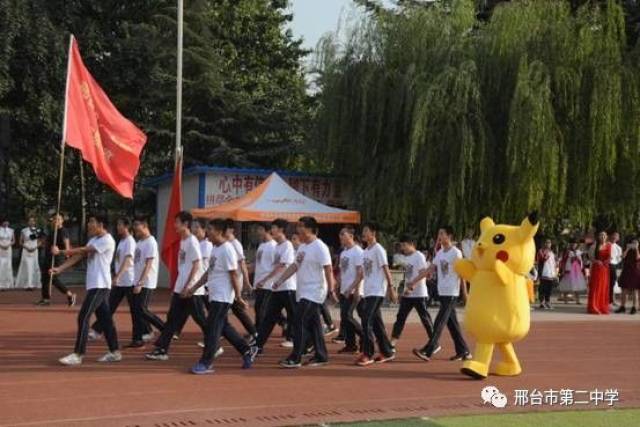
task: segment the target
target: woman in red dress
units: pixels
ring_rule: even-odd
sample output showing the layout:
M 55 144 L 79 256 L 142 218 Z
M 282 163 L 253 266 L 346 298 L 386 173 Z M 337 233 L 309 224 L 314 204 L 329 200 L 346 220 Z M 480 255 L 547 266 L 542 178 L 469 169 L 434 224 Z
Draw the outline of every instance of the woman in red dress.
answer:
M 607 241 L 607 234 L 604 232 L 599 233 L 596 241 L 592 247 L 593 251 L 590 253 L 591 263 L 591 276 L 589 282 L 587 311 L 591 314 L 609 314 L 609 268 L 611 253 L 611 245 Z

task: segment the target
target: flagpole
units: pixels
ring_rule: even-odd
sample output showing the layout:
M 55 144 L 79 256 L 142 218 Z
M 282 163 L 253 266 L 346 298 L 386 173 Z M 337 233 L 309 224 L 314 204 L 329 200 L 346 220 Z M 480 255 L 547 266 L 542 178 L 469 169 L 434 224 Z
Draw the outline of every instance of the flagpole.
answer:
M 59 175 L 57 201 L 55 215 L 52 245 L 56 245 L 57 241 L 58 229 L 57 222 L 60 215 L 62 192 L 65 154 L 65 148 L 67 132 L 68 100 L 68 96 L 71 68 L 72 47 L 74 38 L 72 33 L 69 38 L 67 70 L 65 89 L 65 95 L 63 119 L 62 134 L 60 146 L 60 154 Z M 48 295 L 51 296 L 51 288 L 53 279 L 53 275 L 49 274 L 48 288 L 49 292 Z M 52 255 L 51 264 L 51 268 L 55 268 L 55 256 Z
M 181 141 L 182 117 L 182 102 L 183 58 L 183 32 L 184 10 L 184 0 L 178 0 L 177 11 L 177 79 L 176 118 L 176 134 L 175 159 L 176 165 L 179 160 L 182 146 Z

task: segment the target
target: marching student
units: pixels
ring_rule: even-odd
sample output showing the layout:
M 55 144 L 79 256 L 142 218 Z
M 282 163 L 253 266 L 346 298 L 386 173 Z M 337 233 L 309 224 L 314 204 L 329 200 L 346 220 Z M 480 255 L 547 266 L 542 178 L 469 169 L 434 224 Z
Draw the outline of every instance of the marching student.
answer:
M 400 248 L 405 257 L 404 291 L 401 299 L 399 308 L 392 332 L 392 345 L 395 347 L 396 342 L 400 337 L 404 328 L 406 320 L 412 309 L 415 309 L 427 334 L 428 338 L 431 338 L 433 334 L 433 327 L 432 320 L 427 309 L 428 291 L 426 283 L 426 278 L 428 274 L 428 264 L 423 253 L 416 250 L 416 244 L 415 239 L 410 236 L 405 235 L 400 240 Z
M 264 310 L 265 316 L 261 323 L 256 344 L 261 352 L 275 325 L 282 316 L 282 309 L 286 311 L 289 326 L 285 331 L 285 340 L 280 346 L 288 348 L 293 347 L 293 329 L 296 306 L 296 274 L 294 273 L 284 280 L 275 285 L 282 277 L 284 272 L 295 262 L 295 252 L 292 244 L 286 237 L 285 232 L 289 223 L 283 219 L 275 219 L 271 226 L 271 234 L 276 244 L 272 269 L 266 277 L 256 283 L 257 289 L 265 282 L 273 281 L 271 295 Z
M 298 306 L 296 315 L 293 321 L 294 331 L 294 345 L 292 353 L 279 363 L 282 368 L 297 368 L 301 366 L 301 361 L 308 339 L 312 338 L 316 354 L 307 362 L 307 366 L 320 366 L 328 363 L 328 356 L 323 336 L 322 323 L 320 316 L 320 307 L 324 302 L 328 293 L 335 301 L 334 281 L 330 254 L 327 246 L 317 237 L 318 231 L 318 224 L 314 217 L 305 216 L 299 219 L 297 229 L 300 239 L 303 243 L 299 246 L 295 262 L 286 269 L 280 278 L 275 281 L 273 288 L 275 291 L 296 272 Z
M 9 221 L 3 220 L 0 224 L 0 289 L 9 289 L 13 288 L 14 284 L 12 257 L 12 248 L 15 243 L 15 234 L 13 229 L 9 227 Z
M 43 232 L 36 226 L 36 219 L 31 215 L 28 219 L 28 226 L 21 230 L 20 237 L 20 245 L 22 249 L 20 265 L 18 271 L 15 281 L 16 288 L 21 288 L 30 290 L 41 287 L 41 272 L 40 272 L 38 255 L 40 243 L 39 240 Z
M 134 256 L 134 286 L 133 290 L 134 298 L 134 316 L 136 325 L 134 332 L 133 342 L 143 342 L 150 341 L 153 337 L 152 326 L 161 332 L 164 328 L 164 323 L 160 318 L 150 311 L 149 304 L 157 285 L 158 278 L 159 256 L 158 246 L 155 237 L 151 235 L 147 218 L 143 217 L 139 217 L 134 220 L 133 227 L 137 240 Z
M 70 307 L 75 305 L 77 296 L 63 285 L 58 276 L 54 275 L 53 278 L 50 274 L 50 269 L 54 260 L 56 266 L 61 265 L 64 261 L 64 257 L 52 254 L 52 247 L 56 246 L 67 251 L 71 250 L 70 240 L 68 231 L 64 226 L 64 220 L 61 214 L 55 214 L 50 217 L 50 227 L 47 233 L 43 237 L 44 256 L 42 259 L 43 262 L 40 267 L 42 278 L 41 299 L 34 304 L 47 307 L 50 303 L 51 293 L 50 280 L 52 285 L 67 297 L 67 302 Z M 53 241 L 54 234 L 56 234 L 56 242 Z M 57 233 L 54 232 L 57 228 Z
M 202 219 L 194 219 L 192 227 L 192 233 L 196 238 L 198 240 L 201 254 L 201 268 L 203 272 L 207 271 L 209 266 L 209 262 L 213 248 L 213 244 L 207 237 L 207 224 L 206 220 Z
M 192 233 L 199 243 L 201 258 L 201 274 L 207 271 L 209 265 L 209 261 L 213 247 L 212 243 L 207 239 L 206 232 L 206 220 L 194 218 L 191 228 Z M 203 300 L 204 305 L 208 310 L 209 301 L 206 292 L 206 286 L 203 292 L 199 297 Z M 182 334 L 182 330 L 188 318 L 185 318 L 183 323 L 179 325 L 175 334 L 178 338 Z M 199 347 L 204 347 L 204 342 L 198 342 Z
M 117 220 L 117 232 L 120 239 L 117 245 L 115 253 L 115 274 L 112 279 L 113 286 L 111 288 L 108 303 L 112 316 L 116 311 L 122 300 L 126 298 L 129 306 L 132 322 L 132 327 L 135 332 L 136 325 L 134 313 L 133 293 L 132 293 L 134 274 L 133 268 L 135 247 L 136 243 L 133 237 L 129 232 L 130 222 L 127 218 L 121 218 Z M 99 338 L 103 331 L 103 325 L 96 320 L 92 325 L 88 336 L 91 341 Z M 133 342 L 127 347 L 140 347 Z
M 209 294 L 209 314 L 206 321 L 205 346 L 201 358 L 191 369 L 192 374 L 208 374 L 214 372 L 212 364 L 219 347 L 220 336 L 225 337 L 243 357 L 242 369 L 247 369 L 251 367 L 258 349 L 249 346 L 228 321 L 228 313 L 233 301 L 246 308 L 247 304 L 242 297 L 242 288 L 238 278 L 238 264 L 236 250 L 227 240 L 225 236 L 226 228 L 226 220 L 216 219 L 210 222 L 207 228 L 207 233 L 210 240 L 215 245 L 212 251 L 208 270 L 196 284 L 185 288 L 182 292 L 184 297 L 189 298 L 206 284 Z
M 192 228 L 192 232 L 199 242 L 201 257 L 201 270 L 203 275 L 208 270 L 212 252 L 213 250 L 213 244 L 207 237 L 207 220 L 201 219 L 194 219 Z M 205 285 L 205 293 L 201 297 L 207 309 L 209 308 L 209 297 L 205 294 L 209 291 Z M 180 335 L 184 324 L 180 327 L 178 335 Z
M 164 361 L 169 359 L 168 351 L 174 334 L 190 315 L 206 335 L 206 319 L 204 303 L 201 297 L 204 293 L 204 288 L 200 287 L 189 295 L 183 294 L 183 290 L 190 287 L 199 280 L 202 275 L 200 245 L 195 236 L 191 233 L 192 215 L 188 212 L 182 211 L 175 216 L 175 227 L 181 238 L 178 260 L 178 274 L 174 288 L 164 329 L 156 342 L 156 347 L 151 353 L 147 353 L 145 357 L 150 360 L 160 360 Z
M 446 325 L 454 342 L 456 354 L 449 360 L 468 360 L 472 358 L 462 334 L 457 318 L 455 307 L 461 291 L 466 302 L 467 292 L 464 282 L 454 270 L 454 262 L 463 257 L 461 251 L 453 245 L 453 229 L 449 225 L 440 229 L 438 233 L 438 239 L 441 245 L 434 259 L 433 263 L 428 269 L 428 274 L 433 275 L 437 270 L 437 277 L 440 308 L 434 323 L 433 333 L 428 342 L 422 349 L 414 349 L 413 353 L 419 358 L 425 361 L 430 361 L 433 355 L 441 350 L 439 343 L 441 335 Z
M 51 250 L 53 256 L 62 255 L 68 258 L 62 265 L 50 269 L 50 275 L 58 275 L 87 257 L 86 284 L 87 293 L 77 317 L 78 327 L 74 352 L 60 359 L 59 362 L 64 365 L 81 365 L 85 353 L 89 330 L 89 323 L 91 316 L 95 314 L 104 332 L 109 351 L 97 360 L 100 362 L 116 362 L 122 359 L 118 344 L 117 334 L 108 302 L 112 280 L 110 268 L 115 248 L 115 242 L 112 236 L 107 231 L 107 219 L 100 215 L 90 215 L 87 224 L 88 235 L 91 237 L 86 246 L 72 249 L 60 249 L 54 245 Z
M 340 254 L 339 263 L 340 268 L 339 279 L 340 293 L 339 300 L 340 304 L 341 326 L 344 330 L 345 347 L 337 352 L 343 354 L 355 354 L 360 350 L 356 341 L 356 335 L 360 341 L 360 346 L 362 346 L 362 327 L 358 321 L 354 318 L 354 311 L 357 311 L 360 318 L 364 317 L 362 312 L 363 306 L 362 298 L 363 292 L 363 249 L 355 242 L 355 229 L 351 226 L 344 226 L 340 232 L 339 237 L 343 249 Z
M 273 238 L 267 225 L 263 223 L 258 223 L 257 228 L 258 236 L 261 242 L 257 249 L 254 267 L 255 302 L 254 306 L 255 314 L 255 323 L 256 329 L 260 334 L 261 324 L 264 319 L 272 289 L 272 278 L 267 279 L 271 272 L 274 266 L 276 249 L 276 242 Z
M 371 223 L 363 225 L 362 236 L 367 246 L 363 254 L 364 286 L 364 305 L 362 314 L 363 344 L 363 353 L 356 361 L 357 365 L 362 367 L 377 363 L 384 363 L 395 359 L 395 351 L 387 335 L 381 312 L 381 306 L 386 294 L 391 301 L 397 301 L 397 296 L 393 286 L 387 258 L 387 252 L 377 241 L 377 226 Z M 375 349 L 374 340 L 379 344 L 380 355 L 373 359 Z
M 236 251 L 239 269 L 239 279 L 243 290 L 245 286 L 251 289 L 251 283 L 249 277 L 243 246 L 242 245 L 235 236 L 235 225 L 233 220 L 229 219 L 227 222 L 226 238 L 233 246 Z M 249 316 L 245 307 L 236 302 L 234 302 L 231 308 L 234 315 L 238 318 L 245 329 L 249 334 L 253 343 L 257 335 L 257 332 L 255 324 Z

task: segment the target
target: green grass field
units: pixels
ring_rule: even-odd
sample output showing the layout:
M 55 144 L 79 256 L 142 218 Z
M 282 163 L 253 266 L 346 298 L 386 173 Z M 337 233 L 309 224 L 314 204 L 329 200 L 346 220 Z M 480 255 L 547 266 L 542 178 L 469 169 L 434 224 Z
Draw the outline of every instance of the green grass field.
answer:
M 535 413 L 488 415 L 459 416 L 424 419 L 417 418 L 396 420 L 339 424 L 346 427 L 610 427 L 632 427 L 640 426 L 640 409 L 621 410 L 564 411 Z

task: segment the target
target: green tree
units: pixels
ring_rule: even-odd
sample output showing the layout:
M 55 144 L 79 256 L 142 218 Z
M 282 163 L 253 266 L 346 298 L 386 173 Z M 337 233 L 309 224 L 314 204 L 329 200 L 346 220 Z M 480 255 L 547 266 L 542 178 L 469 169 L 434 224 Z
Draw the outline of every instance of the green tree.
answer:
M 93 1 L 87 0 L 0 0 L 0 112 L 10 123 L 10 142 L 0 146 L 4 168 L 1 199 L 13 216 L 20 216 L 27 210 L 53 207 L 57 185 L 56 159 L 59 153 L 68 34 L 75 33 L 87 66 L 120 110 L 145 130 L 150 140 L 143 154 L 139 180 L 172 170 L 175 132 L 176 2 L 172 0 Z M 238 0 L 195 0 L 186 2 L 184 55 L 183 140 L 186 164 L 215 164 L 231 166 L 286 167 L 298 163 L 308 126 L 312 105 L 306 91 L 300 60 L 306 53 L 285 26 L 290 19 L 286 1 Z M 89 209 L 150 209 L 151 194 L 138 186 L 134 203 L 128 203 L 105 189 L 86 168 Z M 78 156 L 69 149 L 63 205 L 70 211 L 80 207 Z
M 490 20 L 478 19 L 476 1 L 454 0 L 423 6 L 403 7 L 398 14 L 376 11 L 357 27 L 344 47 L 329 37 L 318 59 L 321 92 L 317 126 L 313 146 L 331 170 L 349 177 L 364 213 L 394 227 L 432 230 L 443 221 L 461 228 L 475 227 L 481 215 L 491 214 L 501 221 L 519 221 L 529 209 L 540 209 L 547 230 L 569 225 L 585 227 L 600 213 L 622 227 L 633 228 L 638 220 L 640 134 L 638 125 L 640 72 L 637 46 L 628 46 L 624 9 L 614 0 L 597 5 L 590 3 L 574 9 L 570 2 L 557 0 L 511 1 L 493 9 Z

